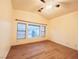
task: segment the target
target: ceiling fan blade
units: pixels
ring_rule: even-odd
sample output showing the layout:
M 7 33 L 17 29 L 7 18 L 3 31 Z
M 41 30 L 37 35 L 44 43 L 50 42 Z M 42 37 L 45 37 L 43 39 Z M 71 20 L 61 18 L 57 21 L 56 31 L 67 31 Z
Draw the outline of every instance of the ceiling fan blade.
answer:
M 45 0 L 39 0 L 44 3 L 45 3 Z

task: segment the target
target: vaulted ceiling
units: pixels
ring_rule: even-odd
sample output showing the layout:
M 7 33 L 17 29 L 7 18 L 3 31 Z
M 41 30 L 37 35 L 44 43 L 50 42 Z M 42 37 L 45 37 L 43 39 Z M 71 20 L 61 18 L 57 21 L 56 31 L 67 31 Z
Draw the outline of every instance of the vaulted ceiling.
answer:
M 78 4 L 77 6 L 78 2 L 77 0 L 44 0 L 47 2 L 44 3 L 39 0 L 12 0 L 14 10 L 15 9 L 26 11 L 37 13 L 42 16 L 43 16 L 48 19 L 54 18 L 64 14 L 69 13 L 75 11 L 77 11 Z M 40 12 L 37 10 L 41 9 L 42 8 L 44 9 Z M 61 5 L 59 6 L 61 7 L 56 7 L 57 4 Z

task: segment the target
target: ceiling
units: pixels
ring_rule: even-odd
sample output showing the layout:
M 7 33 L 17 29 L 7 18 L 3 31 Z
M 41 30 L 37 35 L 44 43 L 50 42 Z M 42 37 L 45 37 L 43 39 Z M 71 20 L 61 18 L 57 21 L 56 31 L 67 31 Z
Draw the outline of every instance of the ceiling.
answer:
M 24 11 L 28 11 L 32 12 L 37 13 L 42 16 L 43 16 L 48 19 L 54 18 L 64 14 L 69 13 L 75 11 L 77 11 L 78 4 L 77 6 L 78 3 L 77 2 L 79 1 L 75 0 L 44 0 L 47 2 L 45 3 L 44 3 L 39 0 L 12 0 L 13 6 L 14 9 L 23 10 Z M 40 12 L 38 12 L 39 9 L 43 7 L 44 9 Z M 59 4 L 60 4 L 60 7 L 57 8 L 56 5 Z

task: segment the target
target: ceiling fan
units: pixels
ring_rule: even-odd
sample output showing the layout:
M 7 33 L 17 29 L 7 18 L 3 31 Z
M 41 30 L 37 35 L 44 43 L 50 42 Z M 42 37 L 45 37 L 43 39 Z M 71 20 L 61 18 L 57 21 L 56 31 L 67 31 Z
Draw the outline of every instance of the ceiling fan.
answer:
M 40 12 L 45 8 L 43 7 L 39 9 L 38 12 Z M 46 1 L 44 0 L 39 0 L 43 3 L 46 3 Z M 60 4 L 57 4 L 56 7 L 60 7 Z

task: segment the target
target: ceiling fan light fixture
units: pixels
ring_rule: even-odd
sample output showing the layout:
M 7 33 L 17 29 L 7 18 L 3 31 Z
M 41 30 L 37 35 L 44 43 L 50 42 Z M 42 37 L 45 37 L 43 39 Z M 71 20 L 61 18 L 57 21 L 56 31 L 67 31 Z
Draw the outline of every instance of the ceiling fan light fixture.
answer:
M 51 9 L 52 7 L 52 5 L 48 5 L 44 8 L 47 10 Z

